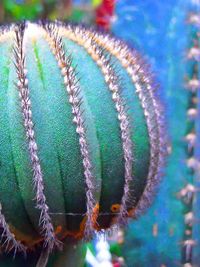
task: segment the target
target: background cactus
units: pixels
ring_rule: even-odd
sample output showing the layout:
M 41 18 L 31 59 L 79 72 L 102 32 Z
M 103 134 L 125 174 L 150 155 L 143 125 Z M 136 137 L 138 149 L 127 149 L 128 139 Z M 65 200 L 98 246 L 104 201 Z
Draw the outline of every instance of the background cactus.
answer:
M 113 224 L 125 225 L 128 217 L 138 217 L 150 203 L 157 184 L 160 178 L 166 152 L 166 144 L 162 113 L 150 72 L 136 50 L 131 50 L 123 43 L 110 36 L 77 26 L 65 25 L 59 22 L 39 24 L 25 23 L 2 28 L 0 39 L 0 74 L 1 94 L 0 117 L 0 137 L 1 143 L 0 156 L 1 166 L 0 170 L 1 182 L 0 190 L 1 202 L 0 220 L 2 232 L 2 247 L 5 251 L 26 252 L 42 244 L 44 248 L 43 254 L 47 256 L 55 248 L 60 248 L 66 238 L 78 239 L 91 237 L 94 231 L 108 228 Z
M 199 43 L 199 6 L 199 1 L 168 1 L 164 3 L 150 0 L 143 2 L 137 0 L 133 2 L 129 1 L 118 2 L 116 8 L 117 19 L 112 30 L 116 35 L 128 41 L 130 45 L 135 45 L 147 56 L 156 72 L 160 83 L 162 97 L 166 103 L 169 136 L 171 141 L 170 154 L 167 164 L 166 173 L 158 195 L 153 206 L 149 210 L 146 215 L 136 222 L 131 223 L 129 228 L 125 232 L 123 250 L 122 254 L 125 259 L 127 266 L 173 266 L 199 266 L 199 211 L 199 143 L 199 83 Z

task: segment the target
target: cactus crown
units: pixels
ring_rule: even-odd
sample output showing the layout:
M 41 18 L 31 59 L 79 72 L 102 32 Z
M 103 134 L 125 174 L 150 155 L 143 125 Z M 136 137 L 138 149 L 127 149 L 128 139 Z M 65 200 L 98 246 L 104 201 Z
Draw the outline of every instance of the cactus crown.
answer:
M 60 246 L 61 240 L 68 236 L 90 238 L 94 231 L 108 228 L 112 223 L 125 224 L 128 217 L 137 218 L 151 202 L 152 196 L 161 175 L 166 147 L 163 113 L 156 95 L 154 83 L 148 68 L 136 50 L 129 49 L 126 44 L 106 34 L 79 26 L 75 26 L 49 22 L 41 24 L 25 23 L 2 29 L 0 37 L 0 82 L 1 86 L 0 125 L 0 160 L 1 164 L 0 175 L 2 180 L 0 188 L 0 199 L 1 205 L 0 222 L 2 230 L 2 239 L 7 248 L 22 251 L 42 241 L 49 251 Z

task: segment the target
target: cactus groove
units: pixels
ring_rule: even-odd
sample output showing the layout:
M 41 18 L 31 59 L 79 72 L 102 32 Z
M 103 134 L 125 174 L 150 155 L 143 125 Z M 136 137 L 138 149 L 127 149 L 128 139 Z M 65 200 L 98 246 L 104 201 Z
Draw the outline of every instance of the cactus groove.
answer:
M 0 222 L 2 237 L 2 244 L 5 250 L 24 251 L 32 248 L 37 244 L 43 244 L 48 253 L 55 248 L 60 248 L 66 237 L 72 237 L 76 239 L 91 238 L 94 232 L 107 228 L 114 224 L 126 225 L 128 217 L 137 218 L 150 204 L 157 184 L 160 179 L 166 152 L 166 142 L 162 108 L 157 97 L 156 86 L 148 68 L 136 51 L 128 48 L 126 44 L 112 37 L 81 26 L 66 25 L 60 22 L 38 23 L 28 22 L 3 28 L 0 34 L 0 100 L 0 138 L 1 142 L 0 151 L 0 202 L 2 206 L 0 213 Z

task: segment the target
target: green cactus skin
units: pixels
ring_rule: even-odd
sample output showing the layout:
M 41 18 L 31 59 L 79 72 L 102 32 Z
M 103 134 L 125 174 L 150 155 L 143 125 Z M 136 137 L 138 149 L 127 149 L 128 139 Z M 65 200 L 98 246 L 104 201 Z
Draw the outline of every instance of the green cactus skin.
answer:
M 115 223 L 122 225 L 126 224 L 128 216 L 136 218 L 150 205 L 153 193 L 160 178 L 166 152 L 165 131 L 160 104 L 156 96 L 154 83 L 148 69 L 137 52 L 128 48 L 124 43 L 107 35 L 77 26 L 65 25 L 61 23 L 28 23 L 2 28 L 0 38 L 0 97 L 1 101 L 0 110 L 0 175 L 1 179 L 0 192 L 1 211 L 0 216 L 3 247 L 5 251 L 24 252 L 42 244 L 49 253 L 62 246 L 62 242 L 68 235 L 76 239 L 91 238 L 94 231 L 108 228 Z

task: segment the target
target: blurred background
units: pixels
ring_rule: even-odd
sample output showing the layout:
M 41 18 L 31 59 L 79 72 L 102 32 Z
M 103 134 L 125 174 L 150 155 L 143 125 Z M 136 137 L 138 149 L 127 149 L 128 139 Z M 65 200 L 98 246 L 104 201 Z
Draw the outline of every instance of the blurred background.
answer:
M 68 20 L 78 22 L 80 21 L 86 23 L 95 23 L 95 21 L 99 19 L 98 24 L 105 26 L 107 25 L 103 25 L 109 22 L 103 21 L 106 18 L 101 18 L 99 17 L 100 13 L 105 17 L 110 15 L 111 17 L 113 14 L 115 1 L 89 0 L 27 0 L 0 0 L 0 22 L 2 23 L 21 20 L 26 19 L 30 20 L 43 19 L 50 19 L 52 20 L 57 19 Z
M 38 0 L 0 0 L 0 23 L 4 24 L 12 21 L 44 19 L 59 19 L 82 23 L 99 27 L 103 30 L 111 32 L 124 40 L 131 46 L 136 47 L 147 61 L 151 64 L 160 88 L 159 93 L 166 109 L 167 125 L 169 140 L 169 156 L 164 177 L 153 205 L 145 215 L 136 222 L 130 221 L 129 227 L 124 232 L 122 229 L 114 231 L 105 241 L 98 237 L 94 242 L 88 244 L 88 252 L 86 262 L 87 266 L 118 267 L 122 266 L 135 267 L 169 267 L 182 266 L 187 267 L 200 266 L 200 169 L 200 117 L 199 113 L 200 83 L 200 0 L 169 0 L 165 1 L 157 0 Z

